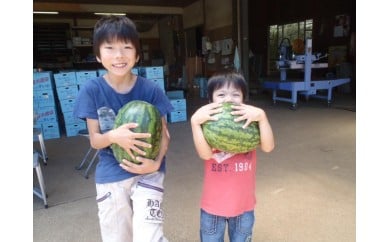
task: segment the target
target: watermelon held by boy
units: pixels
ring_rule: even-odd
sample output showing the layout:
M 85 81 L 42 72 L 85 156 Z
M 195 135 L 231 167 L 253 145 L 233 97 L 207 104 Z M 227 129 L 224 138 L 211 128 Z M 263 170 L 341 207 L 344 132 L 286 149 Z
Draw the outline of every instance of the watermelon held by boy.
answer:
M 223 111 L 214 115 L 219 118 L 216 122 L 212 120 L 205 122 L 202 126 L 203 133 L 206 140 L 211 147 L 216 149 L 222 151 L 230 153 L 245 153 L 255 149 L 259 145 L 260 141 L 260 133 L 259 129 L 258 122 L 251 122 L 247 128 L 241 128 L 245 124 L 245 120 L 238 122 L 234 121 L 235 116 L 230 113 L 233 111 L 232 107 L 233 103 L 227 102 L 223 104 Z
M 162 123 L 159 111 L 155 106 L 145 101 L 136 100 L 130 102 L 125 105 L 119 110 L 115 120 L 114 127 L 115 128 L 127 123 L 136 123 L 139 125 L 135 128 L 132 128 L 131 131 L 137 133 L 150 133 L 151 137 L 142 139 L 147 143 L 151 144 L 151 148 L 138 147 L 142 150 L 146 152 L 146 155 L 141 155 L 134 151 L 131 151 L 135 157 L 140 156 L 151 159 L 155 159 L 159 153 L 160 145 L 162 134 Z M 117 161 L 121 163 L 123 159 L 125 159 L 137 164 L 141 163 L 132 158 L 123 148 L 118 145 L 114 143 L 111 146 L 114 155 Z

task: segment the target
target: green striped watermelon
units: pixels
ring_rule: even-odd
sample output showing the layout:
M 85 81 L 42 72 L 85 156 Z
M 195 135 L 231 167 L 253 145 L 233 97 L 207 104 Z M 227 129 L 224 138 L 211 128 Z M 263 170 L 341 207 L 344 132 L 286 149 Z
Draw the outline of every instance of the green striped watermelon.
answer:
M 162 134 L 162 123 L 159 111 L 155 106 L 145 101 L 136 100 L 130 102 L 125 105 L 119 110 L 115 120 L 114 129 L 126 123 L 134 122 L 138 124 L 137 127 L 132 129 L 132 132 L 139 133 L 151 133 L 151 138 L 146 138 L 143 140 L 153 146 L 150 148 L 139 147 L 147 153 L 144 157 L 151 159 L 155 159 L 159 153 L 160 145 Z M 116 144 L 112 144 L 111 147 L 113 151 L 115 157 L 118 162 L 122 162 L 122 159 L 126 159 L 134 163 L 140 164 L 139 162 L 131 158 L 123 148 Z M 140 156 L 138 153 L 133 151 L 134 156 Z
M 252 150 L 256 149 L 260 142 L 260 133 L 258 125 L 258 122 L 253 122 L 245 129 L 242 128 L 245 122 L 243 121 L 238 122 L 234 122 L 234 118 L 238 116 L 234 116 L 229 112 L 233 111 L 232 107 L 233 103 L 225 102 L 227 103 L 223 103 L 223 112 L 214 115 L 219 119 L 216 121 L 212 121 L 212 120 L 205 122 L 202 126 L 203 133 L 206 140 L 210 146 L 218 150 L 227 152 L 232 153 L 245 153 Z

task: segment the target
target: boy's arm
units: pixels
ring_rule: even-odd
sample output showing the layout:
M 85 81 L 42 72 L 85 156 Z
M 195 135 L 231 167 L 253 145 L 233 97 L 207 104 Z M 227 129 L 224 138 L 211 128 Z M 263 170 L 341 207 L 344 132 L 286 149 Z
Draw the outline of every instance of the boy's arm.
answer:
M 160 143 L 160 149 L 159 153 L 155 159 L 155 163 L 159 164 L 157 168 L 157 170 L 160 166 L 162 161 L 168 150 L 169 145 L 170 141 L 170 136 L 169 131 L 167 126 L 167 122 L 165 118 L 166 117 L 162 117 L 162 139 Z
M 232 109 L 236 110 L 231 113 L 238 116 L 234 121 L 240 121 L 245 120 L 245 124 L 244 124 L 243 128 L 246 128 L 252 121 L 257 121 L 259 125 L 260 135 L 260 139 L 261 141 L 259 145 L 262 151 L 267 152 L 271 152 L 274 148 L 274 138 L 272 129 L 265 112 L 263 109 L 251 105 L 242 104 L 236 105 Z
M 191 120 L 191 125 L 193 137 L 195 148 L 200 158 L 204 160 L 209 160 L 212 156 L 212 150 L 211 148 L 205 139 L 203 133 L 201 126 L 202 125 L 197 124 Z
M 258 122 L 259 123 L 260 135 L 260 139 L 261 141 L 260 146 L 263 152 L 271 152 L 274 148 L 274 138 L 272 129 L 265 112 L 262 110 L 261 109 L 262 113 L 261 118 Z
M 191 125 L 193 137 L 194 144 L 197 152 L 200 158 L 204 160 L 209 160 L 212 156 L 212 149 L 207 142 L 203 134 L 201 125 L 209 120 L 216 120 L 216 118 L 212 115 L 222 111 L 222 105 L 217 103 L 210 103 L 200 108 L 192 115 L 191 120 Z
M 165 117 L 162 117 L 162 136 L 161 140 L 159 153 L 155 159 L 155 160 L 150 159 L 139 156 L 137 157 L 137 161 L 141 162 L 141 164 L 136 164 L 129 161 L 125 161 L 119 165 L 127 171 L 132 173 L 141 174 L 151 173 L 156 171 L 159 169 L 163 159 L 167 152 L 169 146 L 170 140 L 170 136 L 167 125 L 167 121 L 166 121 Z
M 115 142 L 117 144 L 126 150 L 130 150 L 128 154 L 133 156 L 132 151 L 142 154 L 145 153 L 138 147 L 147 147 L 151 146 L 148 143 L 141 141 L 141 139 L 150 137 L 150 134 L 146 133 L 133 133 L 130 129 L 134 128 L 138 125 L 135 123 L 128 123 L 102 134 L 100 131 L 99 124 L 98 120 L 92 119 L 87 119 L 87 123 L 91 146 L 96 149 L 100 149 L 108 147 Z

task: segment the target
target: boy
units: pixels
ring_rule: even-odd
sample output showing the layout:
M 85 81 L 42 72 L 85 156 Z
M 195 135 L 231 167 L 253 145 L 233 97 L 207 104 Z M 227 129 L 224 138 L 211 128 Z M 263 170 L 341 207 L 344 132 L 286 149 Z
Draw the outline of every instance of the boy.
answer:
M 200 158 L 204 160 L 204 174 L 203 191 L 201 200 L 200 235 L 202 242 L 219 242 L 224 240 L 225 228 L 226 222 L 228 225 L 228 232 L 230 241 L 235 242 L 248 242 L 252 240 L 252 232 L 254 221 L 254 209 L 256 201 L 255 194 L 256 154 L 256 150 L 241 154 L 232 154 L 219 151 L 212 148 L 207 142 L 203 134 L 201 125 L 209 120 L 217 120 L 213 115 L 222 111 L 222 102 L 232 102 L 236 104 L 233 107 L 232 115 L 238 115 L 235 119 L 236 123 L 245 119 L 244 129 L 253 121 L 259 122 L 259 124 L 261 142 L 259 146 L 263 152 L 271 152 L 274 147 L 274 140 L 273 133 L 265 112 L 261 109 L 251 105 L 247 105 L 243 103 L 246 97 L 247 84 L 242 75 L 234 72 L 227 72 L 212 76 L 208 81 L 208 93 L 210 103 L 205 105 L 197 110 L 191 118 L 191 125 L 193 134 L 193 138 L 196 150 Z M 244 164 L 248 169 L 239 170 L 234 168 Z M 222 162 L 224 169 L 213 169 Z
M 133 74 L 131 70 L 139 60 L 140 50 L 139 36 L 134 23 L 125 16 L 108 16 L 101 19 L 97 22 L 94 29 L 93 46 L 97 61 L 101 62 L 107 71 L 105 75 L 88 81 L 81 89 L 75 104 L 74 115 L 79 118 L 86 120 L 91 144 L 93 148 L 100 150 L 95 176 L 96 183 L 98 211 L 101 234 L 103 241 L 122 242 L 146 242 L 167 241 L 163 235 L 163 220 L 161 208 L 163 193 L 163 183 L 165 172 L 165 157 L 170 139 L 166 121 L 163 116 L 174 109 L 163 91 L 153 82 L 145 78 Z M 163 126 L 160 152 L 155 160 L 147 159 L 138 155 L 137 160 L 142 163 L 138 165 L 124 159 L 121 164 L 116 160 L 110 147 L 114 142 L 125 149 L 131 156 L 134 151 L 144 155 L 142 148 L 151 146 L 141 140 L 151 135 L 147 133 L 135 133 L 130 130 L 138 125 L 134 123 L 129 123 L 113 129 L 116 114 L 120 108 L 132 100 L 143 100 L 156 106 L 161 115 Z

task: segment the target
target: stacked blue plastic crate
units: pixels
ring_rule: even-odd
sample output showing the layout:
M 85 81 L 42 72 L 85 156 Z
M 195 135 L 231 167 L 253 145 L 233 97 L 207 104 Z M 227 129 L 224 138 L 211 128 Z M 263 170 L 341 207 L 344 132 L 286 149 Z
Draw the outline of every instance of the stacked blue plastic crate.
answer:
M 53 74 L 49 71 L 44 72 L 33 72 L 33 99 L 34 121 L 34 126 L 42 129 L 44 139 L 52 139 L 60 137 L 60 133 L 57 114 L 55 98 L 53 90 Z M 34 141 L 38 138 L 34 137 Z
M 91 70 L 87 71 L 77 71 L 76 74 L 76 81 L 79 88 L 80 89 L 85 83 L 87 81 L 96 77 L 97 77 L 97 71 L 95 70 Z
M 165 90 L 164 71 L 163 66 L 148 66 L 146 67 L 139 67 L 138 72 L 139 75 L 151 80 L 155 82 L 167 95 L 171 100 L 172 106 L 173 104 L 174 110 L 170 113 L 168 113 L 167 117 L 167 121 L 172 123 L 176 122 L 185 121 L 187 120 L 186 113 L 186 101 L 184 97 L 183 91 L 178 91 L 174 93 L 179 95 L 169 95 L 175 92 L 167 92 Z
M 151 66 L 147 67 L 139 67 L 138 71 L 138 75 L 142 76 L 153 81 L 165 92 L 165 88 L 164 73 L 163 66 Z
M 167 121 L 171 123 L 186 121 L 188 121 L 187 120 L 186 100 L 184 96 L 184 91 L 180 90 L 175 90 L 177 91 L 167 91 L 166 94 L 170 100 L 171 103 L 174 108 L 174 110 L 167 115 Z
M 98 68 L 97 73 L 99 77 L 102 76 L 107 73 L 107 70 L 105 69 L 99 69 Z M 131 72 L 136 75 L 138 75 L 138 67 L 133 67 L 135 68 L 132 68 Z
M 80 119 L 74 118 L 73 113 L 74 104 L 78 94 L 78 87 L 76 77 L 76 73 L 72 71 L 68 72 L 63 72 L 54 74 L 55 81 L 57 94 L 59 101 L 62 113 L 64 119 L 65 129 L 67 137 L 73 136 L 77 135 L 79 130 L 86 128 L 86 122 Z
M 175 109 L 167 115 L 167 121 L 171 123 L 185 121 L 187 120 L 186 99 L 184 97 L 184 91 L 169 91 L 165 93 L 171 101 L 171 103 Z M 152 80 L 157 83 L 160 88 L 165 92 L 164 71 L 163 66 L 151 66 L 147 67 L 139 67 L 139 75 Z

